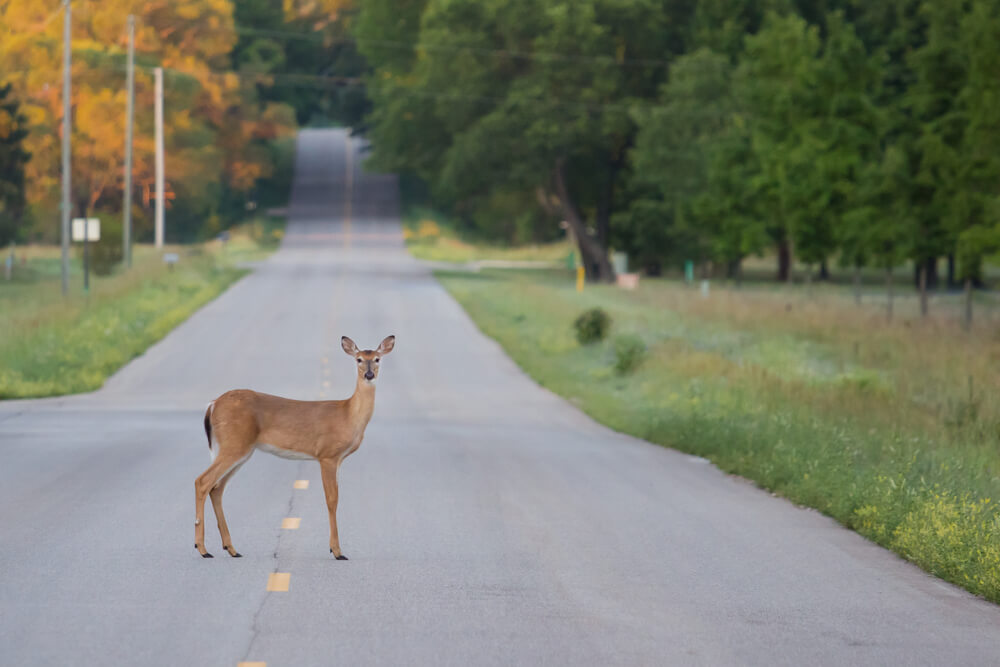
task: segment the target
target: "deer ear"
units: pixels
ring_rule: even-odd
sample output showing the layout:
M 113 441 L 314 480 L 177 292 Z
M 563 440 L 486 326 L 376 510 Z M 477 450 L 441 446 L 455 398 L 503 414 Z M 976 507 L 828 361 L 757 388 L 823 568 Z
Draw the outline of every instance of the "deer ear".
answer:
M 346 336 L 342 336 L 341 342 L 343 350 L 349 355 L 353 356 L 359 353 L 359 349 L 352 339 Z
M 390 335 L 385 338 L 380 344 L 376 352 L 379 354 L 383 355 L 387 354 L 393 350 L 395 342 L 395 335 Z

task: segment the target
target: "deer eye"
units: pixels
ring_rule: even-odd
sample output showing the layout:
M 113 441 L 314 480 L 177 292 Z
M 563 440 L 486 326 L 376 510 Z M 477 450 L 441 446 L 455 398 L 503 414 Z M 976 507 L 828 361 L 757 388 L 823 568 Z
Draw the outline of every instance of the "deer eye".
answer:
M 374 359 L 375 363 L 379 363 L 380 359 L 378 358 Z
M 357 361 L 359 364 L 362 363 L 362 359 L 361 358 L 357 358 Z

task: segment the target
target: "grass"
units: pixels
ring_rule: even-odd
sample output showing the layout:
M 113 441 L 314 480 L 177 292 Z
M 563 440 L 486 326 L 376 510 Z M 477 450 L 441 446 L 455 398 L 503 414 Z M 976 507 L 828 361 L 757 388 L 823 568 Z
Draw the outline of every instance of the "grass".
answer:
M 58 247 L 30 247 L 17 249 L 18 263 L 10 282 L 0 279 L 0 394 L 0 399 L 44 397 L 89 391 L 99 388 L 108 376 L 153 344 L 248 271 L 238 264 L 261 259 L 278 245 L 281 231 L 276 222 L 255 221 L 232 232 L 230 242 L 213 241 L 195 246 L 165 248 L 180 255 L 180 260 L 172 271 L 162 263 L 162 252 L 148 246 L 135 246 L 131 271 L 119 271 L 107 277 L 91 276 L 90 294 L 82 293 L 82 268 L 77 260 L 72 263 L 70 295 L 62 297 Z
M 992 601 L 1000 602 L 1000 385 L 994 369 L 1000 358 L 1000 335 L 982 322 L 968 335 L 950 318 L 920 320 L 912 317 L 916 304 L 903 304 L 894 323 L 886 324 L 880 304 L 854 306 L 848 289 L 762 288 L 714 289 L 707 298 L 679 283 L 646 279 L 635 292 L 592 285 L 577 294 L 569 276 L 561 272 L 484 271 L 477 275 L 440 271 L 437 276 L 486 334 L 496 339 L 535 380 L 575 403 L 594 418 L 618 430 L 713 460 L 722 469 L 745 477 L 797 503 L 813 507 L 933 573 Z M 571 325 L 583 310 L 596 307 L 606 310 L 614 320 L 608 337 L 602 343 L 580 345 Z M 622 335 L 643 342 L 646 351 L 630 374 L 617 369 Z
M 406 216 L 403 230 L 406 243 L 411 253 L 418 259 L 437 262 L 464 263 L 487 261 L 512 262 L 533 262 L 564 266 L 572 247 L 564 240 L 550 243 L 507 247 L 464 240 L 448 226 L 438 221 L 432 213 L 417 210 Z

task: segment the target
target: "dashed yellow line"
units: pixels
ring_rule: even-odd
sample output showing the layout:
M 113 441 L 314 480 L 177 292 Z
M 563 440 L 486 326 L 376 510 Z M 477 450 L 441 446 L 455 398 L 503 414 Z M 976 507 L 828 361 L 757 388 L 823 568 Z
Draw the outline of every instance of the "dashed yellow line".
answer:
M 282 520 L 281 528 L 283 529 L 294 530 L 300 528 L 301 518 L 296 517 L 294 518 L 289 517 Z
M 275 592 L 287 592 L 289 588 L 290 577 L 290 573 L 284 573 L 276 572 L 269 575 L 266 591 Z
M 308 489 L 309 485 L 309 480 L 296 480 L 293 485 L 294 489 L 299 489 L 301 490 Z

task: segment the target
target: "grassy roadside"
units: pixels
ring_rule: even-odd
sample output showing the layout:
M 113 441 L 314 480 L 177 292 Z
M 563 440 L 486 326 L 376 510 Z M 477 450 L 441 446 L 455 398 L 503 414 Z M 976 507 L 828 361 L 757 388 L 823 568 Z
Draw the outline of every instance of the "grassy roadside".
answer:
M 405 241 L 412 255 L 418 259 L 439 262 L 464 263 L 482 261 L 538 262 L 564 266 L 572 247 L 564 240 L 543 244 L 504 247 L 486 243 L 475 243 L 464 240 L 446 225 L 438 222 L 432 213 L 416 210 L 405 215 L 403 230 Z
M 229 242 L 212 241 L 195 246 L 166 248 L 181 255 L 176 268 L 169 271 L 162 261 L 162 253 L 148 246 L 136 246 L 132 270 L 101 277 L 92 275 L 90 295 L 82 293 L 82 270 L 78 262 L 73 262 L 70 297 L 61 296 L 58 248 L 34 247 L 21 250 L 17 255 L 25 261 L 17 266 L 12 282 L 0 281 L 0 395 L 0 399 L 44 397 L 89 391 L 99 388 L 110 374 L 144 351 L 248 271 L 238 264 L 261 259 L 278 246 L 281 231 L 272 223 L 254 222 L 233 231 Z
M 536 381 L 574 402 L 594 418 L 618 430 L 711 459 L 723 469 L 748 478 L 796 502 L 816 508 L 937 575 L 995 602 L 1000 602 L 1000 456 L 1000 386 L 992 369 L 1000 356 L 1000 340 L 985 326 L 968 336 L 946 321 L 884 323 L 879 309 L 858 309 L 842 291 L 810 296 L 773 289 L 714 290 L 708 299 L 675 283 L 646 280 L 634 293 L 597 285 L 577 294 L 569 277 L 559 273 L 485 271 L 478 274 L 438 272 L 439 279 L 488 336 L 495 338 Z M 582 347 L 575 339 L 571 323 L 584 309 L 601 306 L 614 318 L 611 335 L 603 342 Z M 621 375 L 614 370 L 616 337 L 639 337 L 648 353 L 633 374 Z

